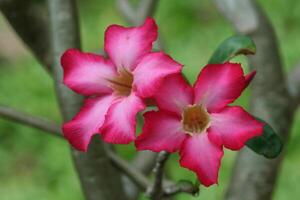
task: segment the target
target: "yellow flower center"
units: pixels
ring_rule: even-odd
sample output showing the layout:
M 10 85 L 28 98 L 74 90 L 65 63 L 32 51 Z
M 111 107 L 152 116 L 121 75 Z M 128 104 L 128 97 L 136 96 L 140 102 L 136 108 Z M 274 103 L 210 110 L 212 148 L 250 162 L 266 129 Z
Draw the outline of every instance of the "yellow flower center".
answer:
M 195 133 L 200 133 L 204 131 L 209 127 L 210 119 L 209 114 L 205 108 L 201 105 L 190 105 L 184 109 L 182 116 L 182 126 L 184 130 L 187 134 L 191 135 Z
M 109 80 L 110 84 L 111 82 L 111 87 L 117 95 L 124 96 L 129 96 L 131 92 L 132 89 L 133 77 L 132 73 L 127 70 L 128 69 L 122 68 L 123 69 L 119 70 L 119 75 L 115 77 L 114 78 Z

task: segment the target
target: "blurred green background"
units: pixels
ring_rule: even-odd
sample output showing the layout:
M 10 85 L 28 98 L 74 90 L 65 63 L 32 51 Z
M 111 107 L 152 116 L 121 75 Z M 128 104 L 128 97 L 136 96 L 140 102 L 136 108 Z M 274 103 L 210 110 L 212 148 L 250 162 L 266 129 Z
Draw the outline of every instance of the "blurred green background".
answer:
M 31 200 L 35 199 L 44 200 L 79 200 L 83 199 L 78 180 L 73 168 L 67 143 L 61 140 L 40 131 L 0 119 L 0 200 Z M 210 56 L 219 43 L 234 33 L 231 27 L 218 13 L 211 1 L 207 0 L 161 0 L 155 15 L 166 50 L 175 60 L 185 64 L 184 72 L 192 83 L 203 65 L 207 62 Z M 9 105 L 29 113 L 49 118 L 59 123 L 61 120 L 56 102 L 52 80 L 27 50 L 15 39 L 12 31 L 8 27 L 4 19 L 0 14 L 0 103 Z M 273 24 L 279 40 L 285 71 L 289 70 L 300 60 L 300 2 L 296 0 L 283 1 L 279 0 L 259 0 Z M 124 21 L 116 8 L 114 1 L 104 1 L 90 0 L 88 1 L 79 1 L 80 18 L 83 49 L 87 51 L 96 51 L 103 46 L 103 35 L 107 26 L 113 23 L 127 25 Z M 300 196 L 299 184 L 300 176 L 300 146 L 300 117 L 299 112 L 292 130 L 290 142 L 286 147 L 286 155 L 274 196 L 274 200 L 283 200 Z M 177 199 L 184 200 L 197 199 L 220 200 L 229 182 L 233 163 L 236 153 L 226 150 L 222 163 L 219 180 L 219 185 L 208 188 L 201 188 L 200 195 L 196 198 L 185 195 L 179 195 Z M 167 166 L 169 176 L 176 180 L 184 178 L 195 180 L 194 174 L 184 169 L 179 167 L 177 155 L 173 154 Z M 133 146 L 125 146 L 119 145 L 118 149 L 121 155 L 127 159 L 131 159 L 135 153 Z M 249 91 L 246 91 L 237 103 L 248 108 L 248 101 Z M 237 58 L 237 61 L 245 62 L 245 58 Z

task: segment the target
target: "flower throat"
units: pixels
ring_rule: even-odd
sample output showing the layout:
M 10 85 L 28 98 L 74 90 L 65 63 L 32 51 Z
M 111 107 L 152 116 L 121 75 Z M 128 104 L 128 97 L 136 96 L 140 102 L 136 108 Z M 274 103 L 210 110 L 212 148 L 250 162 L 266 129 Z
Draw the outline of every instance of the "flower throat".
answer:
M 209 124 L 210 120 L 209 115 L 205 108 L 203 106 L 199 105 L 193 105 L 185 108 L 182 115 L 182 126 L 185 132 L 190 135 L 197 133 L 200 133 L 206 130 Z
M 132 88 L 133 79 L 133 75 L 128 71 L 124 68 L 123 67 L 120 71 L 119 69 L 119 75 L 114 78 L 109 80 L 110 84 L 111 82 L 111 87 L 117 95 L 124 96 L 129 96 L 131 92 Z

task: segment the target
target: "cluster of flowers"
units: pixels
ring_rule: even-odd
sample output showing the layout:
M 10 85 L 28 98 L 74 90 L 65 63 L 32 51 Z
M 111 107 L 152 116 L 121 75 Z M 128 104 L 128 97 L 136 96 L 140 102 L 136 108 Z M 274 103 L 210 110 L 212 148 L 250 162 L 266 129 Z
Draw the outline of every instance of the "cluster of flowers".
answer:
M 181 166 L 194 171 L 203 185 L 208 186 L 217 183 L 220 164 L 223 153 L 223 147 L 233 150 L 238 150 L 243 147 L 246 141 L 262 133 L 263 124 L 256 120 L 241 107 L 228 105 L 238 98 L 254 76 L 254 72 L 245 76 L 240 64 L 229 63 L 219 64 L 210 64 L 204 67 L 193 86 L 189 85 L 181 73 L 182 65 L 175 61 L 163 52 L 152 52 L 152 44 L 157 38 L 157 25 L 153 19 L 147 19 L 142 26 L 128 28 L 117 25 L 110 25 L 105 32 L 105 45 L 104 49 L 109 58 L 90 53 L 84 53 L 75 49 L 69 49 L 63 54 L 61 61 L 64 71 L 64 84 L 76 92 L 86 97 L 84 104 L 78 114 L 70 121 L 63 124 L 63 134 L 72 146 L 81 151 L 87 151 L 91 137 L 95 134 L 99 134 L 105 142 L 117 144 L 128 144 L 134 140 L 137 150 L 151 150 L 156 152 L 163 151 L 174 152 L 179 151 Z M 136 139 L 136 115 L 145 109 L 149 100 L 154 101 L 159 111 L 149 111 L 144 114 L 144 125 L 141 133 Z

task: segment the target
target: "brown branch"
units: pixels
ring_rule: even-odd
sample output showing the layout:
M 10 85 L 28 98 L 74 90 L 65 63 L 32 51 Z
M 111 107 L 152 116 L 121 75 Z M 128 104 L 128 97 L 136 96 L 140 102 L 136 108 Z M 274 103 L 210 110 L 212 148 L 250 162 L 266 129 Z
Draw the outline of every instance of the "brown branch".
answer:
M 0 106 L 0 117 L 15 122 L 20 123 L 24 125 L 39 129 L 56 136 L 63 138 L 62 136 L 60 127 L 53 122 L 49 121 L 49 120 L 27 114 L 5 106 Z M 151 185 L 150 180 L 145 176 L 145 172 L 141 171 L 141 169 L 146 169 L 142 166 L 146 163 L 139 163 L 133 162 L 133 164 L 128 162 L 124 160 L 120 157 L 114 152 L 108 148 L 107 150 L 107 155 L 114 166 L 125 174 L 135 184 L 142 190 L 146 191 Z M 167 197 L 175 195 L 179 193 L 183 193 L 196 194 L 199 188 L 189 182 L 185 181 L 185 182 L 174 183 L 168 182 L 168 186 L 163 189 L 163 196 Z M 161 169 L 156 171 L 156 175 L 160 178 L 155 180 L 161 180 L 162 177 L 160 176 L 162 168 L 161 162 L 165 161 L 160 159 L 166 159 L 166 157 L 160 158 L 159 158 L 159 165 L 155 167 Z M 144 155 L 152 157 L 154 154 L 138 154 L 140 156 Z M 149 166 L 146 166 L 147 169 Z
M 132 165 L 142 173 L 145 175 L 149 175 L 153 168 L 155 164 L 155 162 L 157 155 L 156 153 L 149 151 L 138 151 L 133 160 L 131 161 L 131 165 Z M 123 177 L 123 180 L 125 185 L 126 193 L 130 195 L 130 200 L 134 200 L 138 198 L 140 192 L 133 182 L 132 183 L 128 177 Z
M 199 186 L 191 183 L 190 181 L 179 181 L 178 183 L 169 185 L 164 188 L 164 197 L 168 197 L 173 196 L 180 193 L 185 193 L 193 195 L 195 195 L 199 193 Z
M 65 50 L 69 48 L 80 48 L 79 32 L 76 5 L 74 0 L 47 0 L 50 15 L 53 58 L 53 64 L 52 69 L 54 77 L 57 94 L 64 121 L 70 120 L 76 113 L 79 109 L 81 102 L 81 98 L 66 87 L 62 83 L 63 72 L 60 63 L 60 57 Z M 80 178 L 81 183 L 85 196 L 87 200 L 97 200 L 101 199 L 110 200 L 114 200 L 127 199 L 122 186 L 120 173 L 116 169 L 112 167 L 107 155 L 103 144 L 99 137 L 95 136 L 90 144 L 88 152 L 84 153 L 72 150 L 73 159 Z
M 62 138 L 61 130 L 59 126 L 53 122 L 46 119 L 30 115 L 16 110 L 12 108 L 6 106 L 0 105 L 0 118 L 3 118 L 13 122 L 20 123 L 20 124 L 28 126 L 45 131 L 45 133 L 53 135 Z M 150 184 L 150 182 L 144 174 L 144 172 L 140 172 L 140 168 L 144 169 L 143 166 L 146 163 L 136 163 L 134 162 L 136 166 L 128 163 L 121 158 L 111 150 L 108 150 L 107 155 L 113 164 L 116 168 L 121 170 L 125 175 L 129 176 L 132 181 L 141 189 L 145 191 Z M 140 154 L 143 155 L 145 154 Z
M 145 191 L 148 187 L 150 185 L 150 181 L 149 180 L 144 174 L 140 172 L 140 170 L 133 165 L 129 163 L 121 158 L 111 150 L 108 150 L 108 155 L 113 163 L 115 167 L 116 167 L 120 170 L 132 180 L 140 189 Z
M 48 120 L 43 118 L 37 117 L 24 113 L 18 111 L 12 108 L 6 106 L 0 105 L 0 117 L 1 117 L 8 120 L 13 121 L 20 123 L 24 125 L 30 126 L 36 128 L 40 130 L 46 131 L 46 132 L 58 137 L 62 137 L 62 135 L 60 131 L 60 127 L 58 126 L 54 123 Z
M 49 18 L 45 1 L 27 0 L 26 1 L 20 0 L 0 0 L 0 9 L 10 24 L 21 38 L 24 42 L 30 49 L 39 61 L 41 63 L 44 65 L 46 70 L 48 71 L 52 63 L 51 60 L 50 48 L 49 25 Z
M 293 119 L 293 109 L 291 105 L 292 99 L 287 90 L 281 59 L 274 30 L 269 20 L 263 11 L 254 0 L 216 0 L 216 3 L 222 13 L 235 28 L 238 32 L 249 35 L 254 41 L 257 47 L 257 54 L 253 56 L 249 56 L 249 60 L 252 70 L 257 70 L 257 75 L 252 84 L 252 91 L 250 103 L 252 113 L 268 121 L 281 137 L 286 144 L 290 133 L 290 129 Z M 250 150 L 245 148 L 238 154 L 233 171 L 233 174 L 225 199 L 230 200 L 271 200 L 284 153 L 278 159 L 269 160 L 254 153 Z
M 164 151 L 163 151 L 159 153 L 157 159 L 156 164 L 153 170 L 155 176 L 153 184 L 148 188 L 147 193 L 151 200 L 159 200 L 162 198 L 163 194 L 163 181 L 164 167 L 167 160 L 169 156 L 169 153 Z
M 8 120 L 14 122 L 18 123 L 38 129 L 42 130 L 52 135 L 62 138 L 61 130 L 59 126 L 53 122 L 49 121 L 49 120 L 34 116 L 18 111 L 12 108 L 6 106 L 0 105 L 0 117 Z M 139 166 L 140 168 L 139 163 L 132 162 L 138 165 L 136 166 L 131 164 L 119 157 L 116 153 L 109 149 L 107 149 L 107 154 L 114 166 L 122 171 L 125 175 L 129 176 L 132 181 L 142 190 L 146 190 L 150 183 L 150 182 L 143 172 L 140 172 Z M 144 163 L 140 164 L 143 165 Z
M 60 127 L 53 122 L 49 121 L 49 120 L 34 116 L 18 111 L 12 108 L 10 108 L 6 106 L 0 106 L 0 117 L 11 121 L 42 130 L 49 134 L 63 138 L 62 136 Z M 126 168 L 129 170 L 120 170 L 127 172 L 126 175 L 130 176 L 134 183 L 138 186 L 143 190 L 146 190 L 147 186 L 150 185 L 150 184 L 146 176 L 143 175 L 143 173 L 138 173 L 139 169 L 135 168 L 135 166 L 131 166 L 123 160 L 117 156 L 114 152 L 110 151 L 109 150 L 108 155 L 109 159 L 112 161 L 113 165 L 119 169 L 122 168 Z
M 155 180 L 152 184 L 149 180 L 140 170 L 130 163 L 124 160 L 112 151 L 108 149 L 108 154 L 113 164 L 117 168 L 125 174 L 142 190 L 150 192 L 150 196 L 156 195 L 159 193 L 158 197 L 170 197 L 175 195 L 179 193 L 185 193 L 193 195 L 197 194 L 199 191 L 199 186 L 195 185 L 188 181 L 181 181 L 177 183 L 170 182 L 169 180 L 167 184 L 162 185 L 163 177 L 163 166 L 167 159 L 169 154 L 164 152 L 158 157 L 158 161 L 155 168 Z
M 138 169 L 141 171 L 145 174 L 149 174 L 152 170 L 155 165 L 156 157 L 157 159 L 157 154 L 153 152 L 149 151 L 141 151 L 137 153 L 137 154 L 134 158 L 131 163 Z

